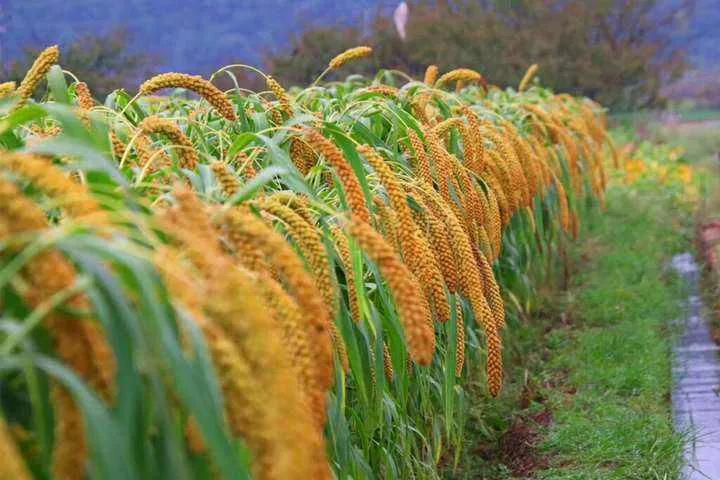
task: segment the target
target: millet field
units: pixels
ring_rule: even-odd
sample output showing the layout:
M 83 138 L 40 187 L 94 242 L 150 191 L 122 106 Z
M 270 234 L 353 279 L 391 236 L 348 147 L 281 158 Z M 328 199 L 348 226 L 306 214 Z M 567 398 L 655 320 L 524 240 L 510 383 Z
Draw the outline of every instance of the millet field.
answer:
M 610 128 L 604 107 L 592 100 L 557 92 L 539 82 L 536 64 L 514 85 L 492 85 L 479 71 L 463 68 L 443 72 L 431 64 L 421 79 L 388 68 L 368 77 L 342 73 L 349 64 L 374 55 L 371 47 L 354 47 L 330 58 L 325 71 L 309 86 L 290 86 L 246 64 L 223 67 L 207 78 L 172 72 L 149 77 L 130 93 L 121 88 L 100 99 L 64 63 L 57 45 L 42 51 L 21 82 L 0 83 L 0 480 L 253 479 L 679 479 L 684 433 L 674 431 L 670 412 L 672 319 L 680 316 L 682 292 L 677 279 L 663 266 L 670 254 L 692 249 L 693 216 L 704 189 L 693 166 L 680 146 L 639 139 L 632 128 Z M 237 70 L 261 80 L 265 91 L 249 91 L 234 80 Z M 216 80 L 236 85 L 224 92 Z

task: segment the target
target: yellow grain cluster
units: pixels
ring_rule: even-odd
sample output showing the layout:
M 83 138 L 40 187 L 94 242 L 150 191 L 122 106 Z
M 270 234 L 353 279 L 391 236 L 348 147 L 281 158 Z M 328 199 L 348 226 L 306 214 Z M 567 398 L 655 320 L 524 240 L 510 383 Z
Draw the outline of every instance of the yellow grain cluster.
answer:
M 480 83 L 485 85 L 484 77 L 478 72 L 474 70 L 465 68 L 460 68 L 448 72 L 439 77 L 435 82 L 435 86 L 439 88 L 453 82 L 474 83 Z
M 363 249 L 377 265 L 392 291 L 404 329 L 410 355 L 415 362 L 422 365 L 429 365 L 432 359 L 435 348 L 434 328 L 428 324 L 426 312 L 430 309 L 417 279 L 396 254 L 391 246 L 385 241 L 383 237 L 368 224 L 359 219 L 351 219 L 346 227 L 349 234 L 356 239 Z
M 344 156 L 340 148 L 316 130 L 311 129 L 306 131 L 305 138 L 311 147 L 325 158 L 325 160 L 333 169 L 339 178 L 343 188 L 351 211 L 361 220 L 365 222 L 370 222 L 370 213 L 367 206 L 365 197 L 357 177 L 349 162 Z
M 157 116 L 151 116 L 146 118 L 138 124 L 138 129 L 143 135 L 157 134 L 161 134 L 167 137 L 179 150 L 179 155 L 181 159 L 180 168 L 194 169 L 198 163 L 198 155 L 193 144 L 177 125 L 171 121 Z
M 192 192 L 183 188 L 173 191 L 177 205 L 166 212 L 162 221 L 166 231 L 173 236 L 199 274 L 190 280 L 200 295 L 189 304 L 195 306 L 195 317 L 206 336 L 214 360 L 219 367 L 221 386 L 225 394 L 229 421 L 234 430 L 245 439 L 256 460 L 253 465 L 255 477 L 262 479 L 280 479 L 299 474 L 307 478 L 330 478 L 329 467 L 324 453 L 320 422 L 314 417 L 308 392 L 301 384 L 292 366 L 289 350 L 282 340 L 280 319 L 268 314 L 274 310 L 265 303 L 263 290 L 252 273 L 237 265 L 231 256 L 221 250 L 206 210 Z
M 347 63 L 356 59 L 367 57 L 372 54 L 372 48 L 367 46 L 359 46 L 357 47 L 351 48 L 339 54 L 330 60 L 328 67 L 333 70 L 338 69 Z
M 6 152 L 0 152 L 0 167 L 15 174 L 29 182 L 44 193 L 71 216 L 77 218 L 82 218 L 86 221 L 103 222 L 105 219 L 105 215 L 97 200 L 91 195 L 84 186 L 80 185 L 74 181 L 47 158 L 31 154 Z
M 316 162 L 316 156 L 313 150 L 306 142 L 306 141 L 299 137 L 295 137 L 291 142 L 290 151 L 290 155 L 291 159 L 302 175 L 306 175 Z
M 4 82 L 0 83 L 0 99 L 4 97 L 9 95 L 15 91 L 16 83 L 13 81 L 6 81 L 8 82 Z
M 520 82 L 518 87 L 518 91 L 521 92 L 525 91 L 537 73 L 539 66 L 536 64 L 532 64 L 527 70 Z
M 70 314 L 57 309 L 44 320 L 55 346 L 55 350 L 62 361 L 75 371 L 80 377 L 109 401 L 114 396 L 115 359 L 97 321 L 90 319 L 79 320 Z M 57 478 L 84 479 L 84 465 L 87 459 L 87 448 L 82 417 L 74 401 L 63 387 L 54 384 L 53 389 L 54 405 L 57 419 L 55 437 L 56 447 L 53 457 L 53 471 Z M 24 267 L 21 274 L 28 287 L 26 291 L 26 299 L 30 305 L 36 306 L 53 295 L 75 284 L 76 277 L 74 267 L 56 250 L 46 250 L 32 258 Z M 0 179 L 0 202 L 4 207 L 0 213 L 0 223 L 3 236 L 38 231 L 46 227 L 46 215 L 10 182 Z M 81 310 L 89 308 L 89 300 L 83 295 L 78 295 L 68 300 L 68 307 Z
M 372 85 L 357 91 L 360 93 L 373 93 L 381 95 L 392 98 L 396 98 L 399 94 L 399 90 L 395 87 L 387 85 Z
M 240 190 L 240 183 L 234 173 L 230 169 L 226 163 L 221 161 L 216 161 L 211 164 L 211 168 L 217 180 L 223 194 L 227 197 L 232 197 Z
M 381 156 L 371 147 L 363 145 L 357 149 L 366 159 L 376 172 L 390 199 L 391 206 L 397 218 L 397 225 L 396 229 L 403 259 L 423 285 L 427 298 L 431 301 L 439 320 L 445 322 L 450 316 L 450 308 L 445 295 L 444 284 L 440 270 L 425 238 L 421 236 L 406 200 L 406 195 L 397 177 Z
M 0 478 L 6 479 L 23 480 L 31 480 L 32 477 L 18 448 L 6 424 L 4 419 L 0 418 L 0 458 L 4 459 L 0 465 Z
M 290 116 L 292 115 L 292 108 L 290 103 L 290 99 L 286 91 L 280 84 L 277 80 L 270 76 L 266 77 L 266 83 L 269 90 L 273 92 L 278 101 L 280 105 L 280 109 L 285 115 Z
M 60 51 L 57 45 L 53 45 L 42 51 L 36 59 L 28 71 L 15 92 L 19 99 L 14 109 L 18 109 L 24 105 L 30 97 L 38 85 L 48 72 L 53 65 L 57 63 L 60 55 Z
M 208 81 L 199 76 L 194 76 L 181 73 L 169 72 L 150 78 L 141 85 L 139 91 L 143 95 L 148 95 L 165 88 L 184 88 L 193 91 L 202 97 L 220 113 L 225 118 L 230 121 L 238 120 L 233 105 L 224 93 Z
M 90 92 L 88 85 L 84 82 L 77 82 L 75 89 L 79 106 L 83 109 L 87 110 L 91 109 L 94 105 L 94 101 Z
M 424 83 L 427 85 L 432 86 L 436 83 L 438 75 L 438 67 L 435 65 L 429 65 L 426 70 L 424 76 Z

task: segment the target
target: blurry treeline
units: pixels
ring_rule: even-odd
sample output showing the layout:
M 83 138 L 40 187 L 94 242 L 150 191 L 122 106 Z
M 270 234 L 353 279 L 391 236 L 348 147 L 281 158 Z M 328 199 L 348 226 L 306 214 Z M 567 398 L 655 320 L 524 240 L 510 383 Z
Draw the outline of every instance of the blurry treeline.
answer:
M 408 2 L 410 11 L 404 42 L 399 36 L 390 17 L 378 15 L 365 31 L 345 26 L 321 26 L 307 29 L 293 39 L 291 48 L 282 53 L 268 56 L 269 69 L 286 84 L 307 84 L 325 68 L 328 58 L 344 49 L 361 44 L 371 45 L 376 50 L 372 58 L 354 66 L 356 72 L 371 72 L 381 68 L 396 68 L 421 78 L 426 65 L 437 64 L 442 72 L 459 67 L 473 68 L 481 72 L 489 82 L 501 86 L 516 85 L 529 65 L 539 62 L 541 83 L 556 90 L 589 96 L 616 110 L 663 106 L 660 87 L 680 77 L 686 68 L 685 55 L 670 42 L 670 34 L 682 19 L 682 14 L 692 7 L 691 1 L 622 0 L 417 0 Z
M 281 51 L 267 49 L 265 69 L 287 86 L 306 85 L 314 80 L 334 55 L 348 48 L 363 44 L 371 45 L 375 51 L 371 58 L 345 66 L 337 75 L 374 72 L 381 68 L 397 68 L 420 79 L 428 64 L 437 64 L 442 72 L 461 67 L 472 68 L 482 73 L 490 83 L 503 87 L 516 86 L 530 64 L 540 64 L 539 80 L 545 85 L 559 91 L 588 96 L 615 110 L 664 106 L 661 88 L 681 76 L 687 68 L 684 52 L 671 43 L 670 35 L 695 0 L 410 0 L 405 40 L 400 39 L 390 15 L 379 13 L 363 28 L 344 25 L 308 26 L 292 38 L 288 47 Z M 128 49 L 127 34 L 123 29 L 103 36 L 85 36 L 64 47 L 61 65 L 89 85 L 95 97 L 101 100 L 114 89 L 124 87 L 132 91 L 149 75 L 163 71 L 155 57 Z M 26 49 L 25 57 L 0 67 L 0 81 L 21 80 L 38 52 L 47 45 Z M 231 88 L 237 84 L 252 89 L 265 88 L 261 78 L 247 70 L 233 69 L 234 79 L 222 74 L 214 80 L 221 88 Z M 186 72 L 207 75 L 212 72 Z
M 62 45 L 61 65 L 81 80 L 87 83 L 96 98 L 101 99 L 114 90 L 123 87 L 132 87 L 145 78 L 153 69 L 156 58 L 152 55 L 141 53 L 131 53 L 128 49 L 128 32 L 123 29 L 118 29 L 106 35 L 87 35 L 80 37 L 69 45 Z M 47 45 L 26 48 L 24 56 L 6 65 L 0 65 L 0 81 L 14 80 L 19 84 L 35 58 Z

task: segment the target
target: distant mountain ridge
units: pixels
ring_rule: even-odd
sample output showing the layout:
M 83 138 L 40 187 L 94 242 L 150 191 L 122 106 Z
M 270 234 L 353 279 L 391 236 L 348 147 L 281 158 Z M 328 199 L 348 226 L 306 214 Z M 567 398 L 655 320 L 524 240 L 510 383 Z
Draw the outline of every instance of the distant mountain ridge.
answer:
M 159 62 L 157 68 L 206 74 L 225 64 L 238 61 L 258 65 L 263 62 L 263 52 L 286 47 L 292 35 L 308 23 L 322 25 L 337 23 L 361 25 L 373 17 L 379 10 L 389 14 L 400 0 L 202 0 L 188 1 L 166 0 L 127 0 L 111 3 L 105 0 L 0 0 L 0 62 L 4 63 L 18 57 L 26 45 L 44 46 L 53 43 L 67 44 L 82 34 L 108 32 L 120 26 L 127 27 L 131 35 L 131 49 L 156 54 Z M 676 44 L 686 46 L 692 61 L 700 71 L 720 66 L 718 55 L 720 40 L 720 4 L 717 0 L 697 0 L 695 14 L 686 20 L 686 27 L 672 33 Z M 670 3 L 678 0 L 663 0 Z

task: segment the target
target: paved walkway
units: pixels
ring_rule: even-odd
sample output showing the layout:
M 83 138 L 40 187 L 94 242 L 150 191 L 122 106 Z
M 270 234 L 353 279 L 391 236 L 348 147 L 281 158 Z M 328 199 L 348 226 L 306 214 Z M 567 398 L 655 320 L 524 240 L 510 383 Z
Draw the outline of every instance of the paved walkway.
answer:
M 687 287 L 688 299 L 685 317 L 684 333 L 675 348 L 674 370 L 675 386 L 672 396 L 675 423 L 678 431 L 689 433 L 688 442 L 685 451 L 686 465 L 683 478 L 690 480 L 720 480 L 720 361 L 718 355 L 718 347 L 713 340 L 699 293 L 699 268 L 690 253 L 674 256 L 672 266 L 684 277 Z

